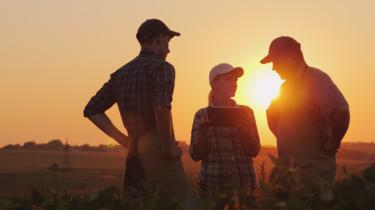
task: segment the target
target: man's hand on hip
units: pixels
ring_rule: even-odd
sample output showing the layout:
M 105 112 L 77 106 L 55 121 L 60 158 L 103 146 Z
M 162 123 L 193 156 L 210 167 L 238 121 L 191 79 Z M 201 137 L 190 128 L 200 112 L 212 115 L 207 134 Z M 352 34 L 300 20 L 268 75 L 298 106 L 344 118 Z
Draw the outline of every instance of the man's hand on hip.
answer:
M 126 148 L 128 148 L 129 140 L 129 138 L 113 125 L 113 124 L 109 118 L 105 113 L 99 113 L 99 114 L 88 116 L 89 120 L 92 122 L 101 130 L 106 134 L 118 142 L 118 143 Z
M 173 142 L 169 148 L 162 147 L 161 153 L 162 151 L 162 156 L 167 159 L 173 160 L 177 160 L 177 159 L 181 158 L 182 154 L 182 151 L 180 147 L 175 144 Z

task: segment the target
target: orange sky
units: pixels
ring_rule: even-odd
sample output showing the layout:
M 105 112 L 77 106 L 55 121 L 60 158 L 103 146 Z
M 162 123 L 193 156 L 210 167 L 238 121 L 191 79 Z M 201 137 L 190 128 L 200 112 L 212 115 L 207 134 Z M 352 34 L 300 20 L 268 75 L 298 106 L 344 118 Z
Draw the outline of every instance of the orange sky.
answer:
M 191 0 L 186 3 L 178 1 L 156 1 L 152 3 L 145 1 L 101 1 L 97 0 L 83 1 L 70 1 L 24 0 L 22 1 L 3 1 L 0 10 L 0 56 L 1 86 L 0 145 L 19 143 L 29 140 L 44 142 L 56 138 L 65 139 L 67 136 L 72 144 L 91 143 L 89 144 L 114 143 L 83 117 L 82 110 L 89 99 L 108 78 L 111 73 L 138 54 L 139 48 L 135 35 L 138 26 L 147 18 L 160 18 L 172 28 L 182 33 L 181 37 L 173 39 L 170 45 L 171 53 L 167 59 L 176 67 L 176 82 L 173 106 L 173 112 L 177 138 L 183 140 L 189 141 L 192 121 L 195 111 L 207 105 L 207 95 L 209 91 L 208 72 L 212 66 L 221 62 L 228 62 L 236 66 L 244 66 L 246 75 L 239 82 L 238 101 L 255 108 L 262 144 L 274 144 L 275 140 L 267 128 L 263 110 L 255 99 L 253 88 L 260 86 L 267 88 L 261 81 L 264 74 L 272 76 L 270 64 L 263 66 L 258 62 L 267 52 L 270 41 L 277 36 L 286 35 L 292 36 L 300 42 L 307 61 L 310 65 L 322 69 L 330 75 L 349 101 L 352 117 L 350 128 L 344 141 L 375 141 L 375 131 L 372 126 L 375 113 L 373 96 L 375 72 L 373 68 L 375 41 L 375 24 L 374 1 L 350 1 L 344 0 L 330 1 L 316 0 L 303 3 L 299 0 L 269 1 L 226 1 L 222 0 L 210 1 Z M 116 105 L 108 113 L 123 130 Z

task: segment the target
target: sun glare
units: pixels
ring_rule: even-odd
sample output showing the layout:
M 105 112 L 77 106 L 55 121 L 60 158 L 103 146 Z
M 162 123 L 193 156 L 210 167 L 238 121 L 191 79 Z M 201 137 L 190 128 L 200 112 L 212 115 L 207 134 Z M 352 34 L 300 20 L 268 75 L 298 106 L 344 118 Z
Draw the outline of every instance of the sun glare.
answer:
M 240 89 L 239 88 L 240 93 L 239 94 L 240 100 L 254 108 L 264 110 L 268 107 L 271 101 L 278 96 L 279 92 L 279 88 L 283 81 L 279 77 L 277 74 L 269 69 L 259 69 L 250 72 L 246 74 L 239 85 Z

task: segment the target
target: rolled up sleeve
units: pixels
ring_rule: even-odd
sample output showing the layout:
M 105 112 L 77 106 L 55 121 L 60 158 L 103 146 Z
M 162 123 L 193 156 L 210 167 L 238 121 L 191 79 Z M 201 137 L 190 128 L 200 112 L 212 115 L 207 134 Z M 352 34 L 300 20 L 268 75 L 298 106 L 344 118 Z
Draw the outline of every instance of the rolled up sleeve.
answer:
M 96 114 L 103 113 L 108 109 L 116 102 L 115 98 L 113 77 L 111 75 L 111 77 L 99 90 L 90 100 L 84 109 L 84 117 L 88 117 Z
M 171 109 L 171 105 L 173 98 L 174 87 L 175 79 L 175 71 L 173 66 L 172 65 L 168 63 L 164 63 L 161 67 L 161 68 L 156 71 L 156 78 L 155 83 L 156 81 L 154 100 L 154 107 L 165 107 L 169 109 Z

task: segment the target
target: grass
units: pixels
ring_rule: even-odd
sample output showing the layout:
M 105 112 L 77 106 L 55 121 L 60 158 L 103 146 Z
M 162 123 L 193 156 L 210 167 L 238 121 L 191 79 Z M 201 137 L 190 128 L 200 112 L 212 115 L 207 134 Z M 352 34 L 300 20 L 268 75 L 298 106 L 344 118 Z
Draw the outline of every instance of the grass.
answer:
M 346 169 L 342 178 L 336 182 L 333 189 L 322 193 L 318 196 L 309 197 L 301 196 L 301 192 L 279 192 L 277 187 L 289 178 L 281 180 L 271 177 L 280 177 L 280 169 L 277 160 L 270 159 L 275 165 L 272 173 L 277 175 L 266 178 L 266 173 L 264 169 L 259 172 L 264 175 L 259 177 L 261 186 L 259 191 L 247 192 L 234 191 L 228 194 L 221 194 L 212 196 L 206 199 L 200 199 L 197 197 L 192 197 L 190 201 L 197 205 L 192 209 L 200 209 L 204 210 L 213 209 L 240 210 L 244 209 L 271 210 L 308 210 L 312 209 L 331 210 L 359 209 L 368 210 L 375 208 L 375 165 L 363 169 L 358 175 L 349 173 Z M 96 210 L 102 210 L 106 209 L 110 210 L 123 209 L 141 210 L 160 209 L 183 209 L 183 204 L 172 197 L 164 196 L 157 191 L 157 189 L 150 187 L 139 197 L 135 196 L 131 197 L 123 195 L 118 187 L 112 186 L 91 192 L 87 191 L 81 194 L 67 189 L 69 180 L 65 176 L 76 171 L 65 172 L 53 169 L 48 172 L 51 180 L 45 177 L 44 182 L 41 186 L 29 189 L 27 194 L 15 196 L 6 196 L 0 197 L 0 209 L 19 210 L 81 210 L 85 209 Z M 98 184 L 102 180 L 97 180 Z M 264 168 L 264 164 L 260 165 Z M 291 172 L 294 170 L 286 170 Z M 113 172 L 108 171 L 108 174 Z
M 58 151 L 26 151 L 22 150 L 14 151 L 8 151 L 0 150 L 0 196 L 9 195 L 24 195 L 30 192 L 30 189 L 40 186 L 56 186 L 56 174 L 51 172 L 48 168 L 53 164 L 57 164 L 63 168 L 64 152 Z M 69 191 L 80 194 L 89 193 L 103 189 L 109 186 L 122 186 L 126 154 L 118 152 L 70 152 L 69 156 L 72 168 L 69 172 L 62 172 L 58 173 L 58 178 Z M 344 174 L 343 168 L 344 164 L 350 173 L 357 174 L 363 169 L 369 166 L 373 160 L 355 157 L 352 158 L 344 154 L 338 154 L 344 158 L 338 158 L 338 177 L 342 178 Z M 276 153 L 275 148 L 269 147 L 264 147 L 257 158 L 255 158 L 254 162 L 258 177 L 263 176 L 267 177 L 273 167 L 273 165 L 268 158 L 268 154 L 275 155 Z M 191 186 L 195 188 L 195 179 L 200 167 L 200 163 L 192 161 L 188 155 L 184 154 L 182 158 L 188 180 Z

